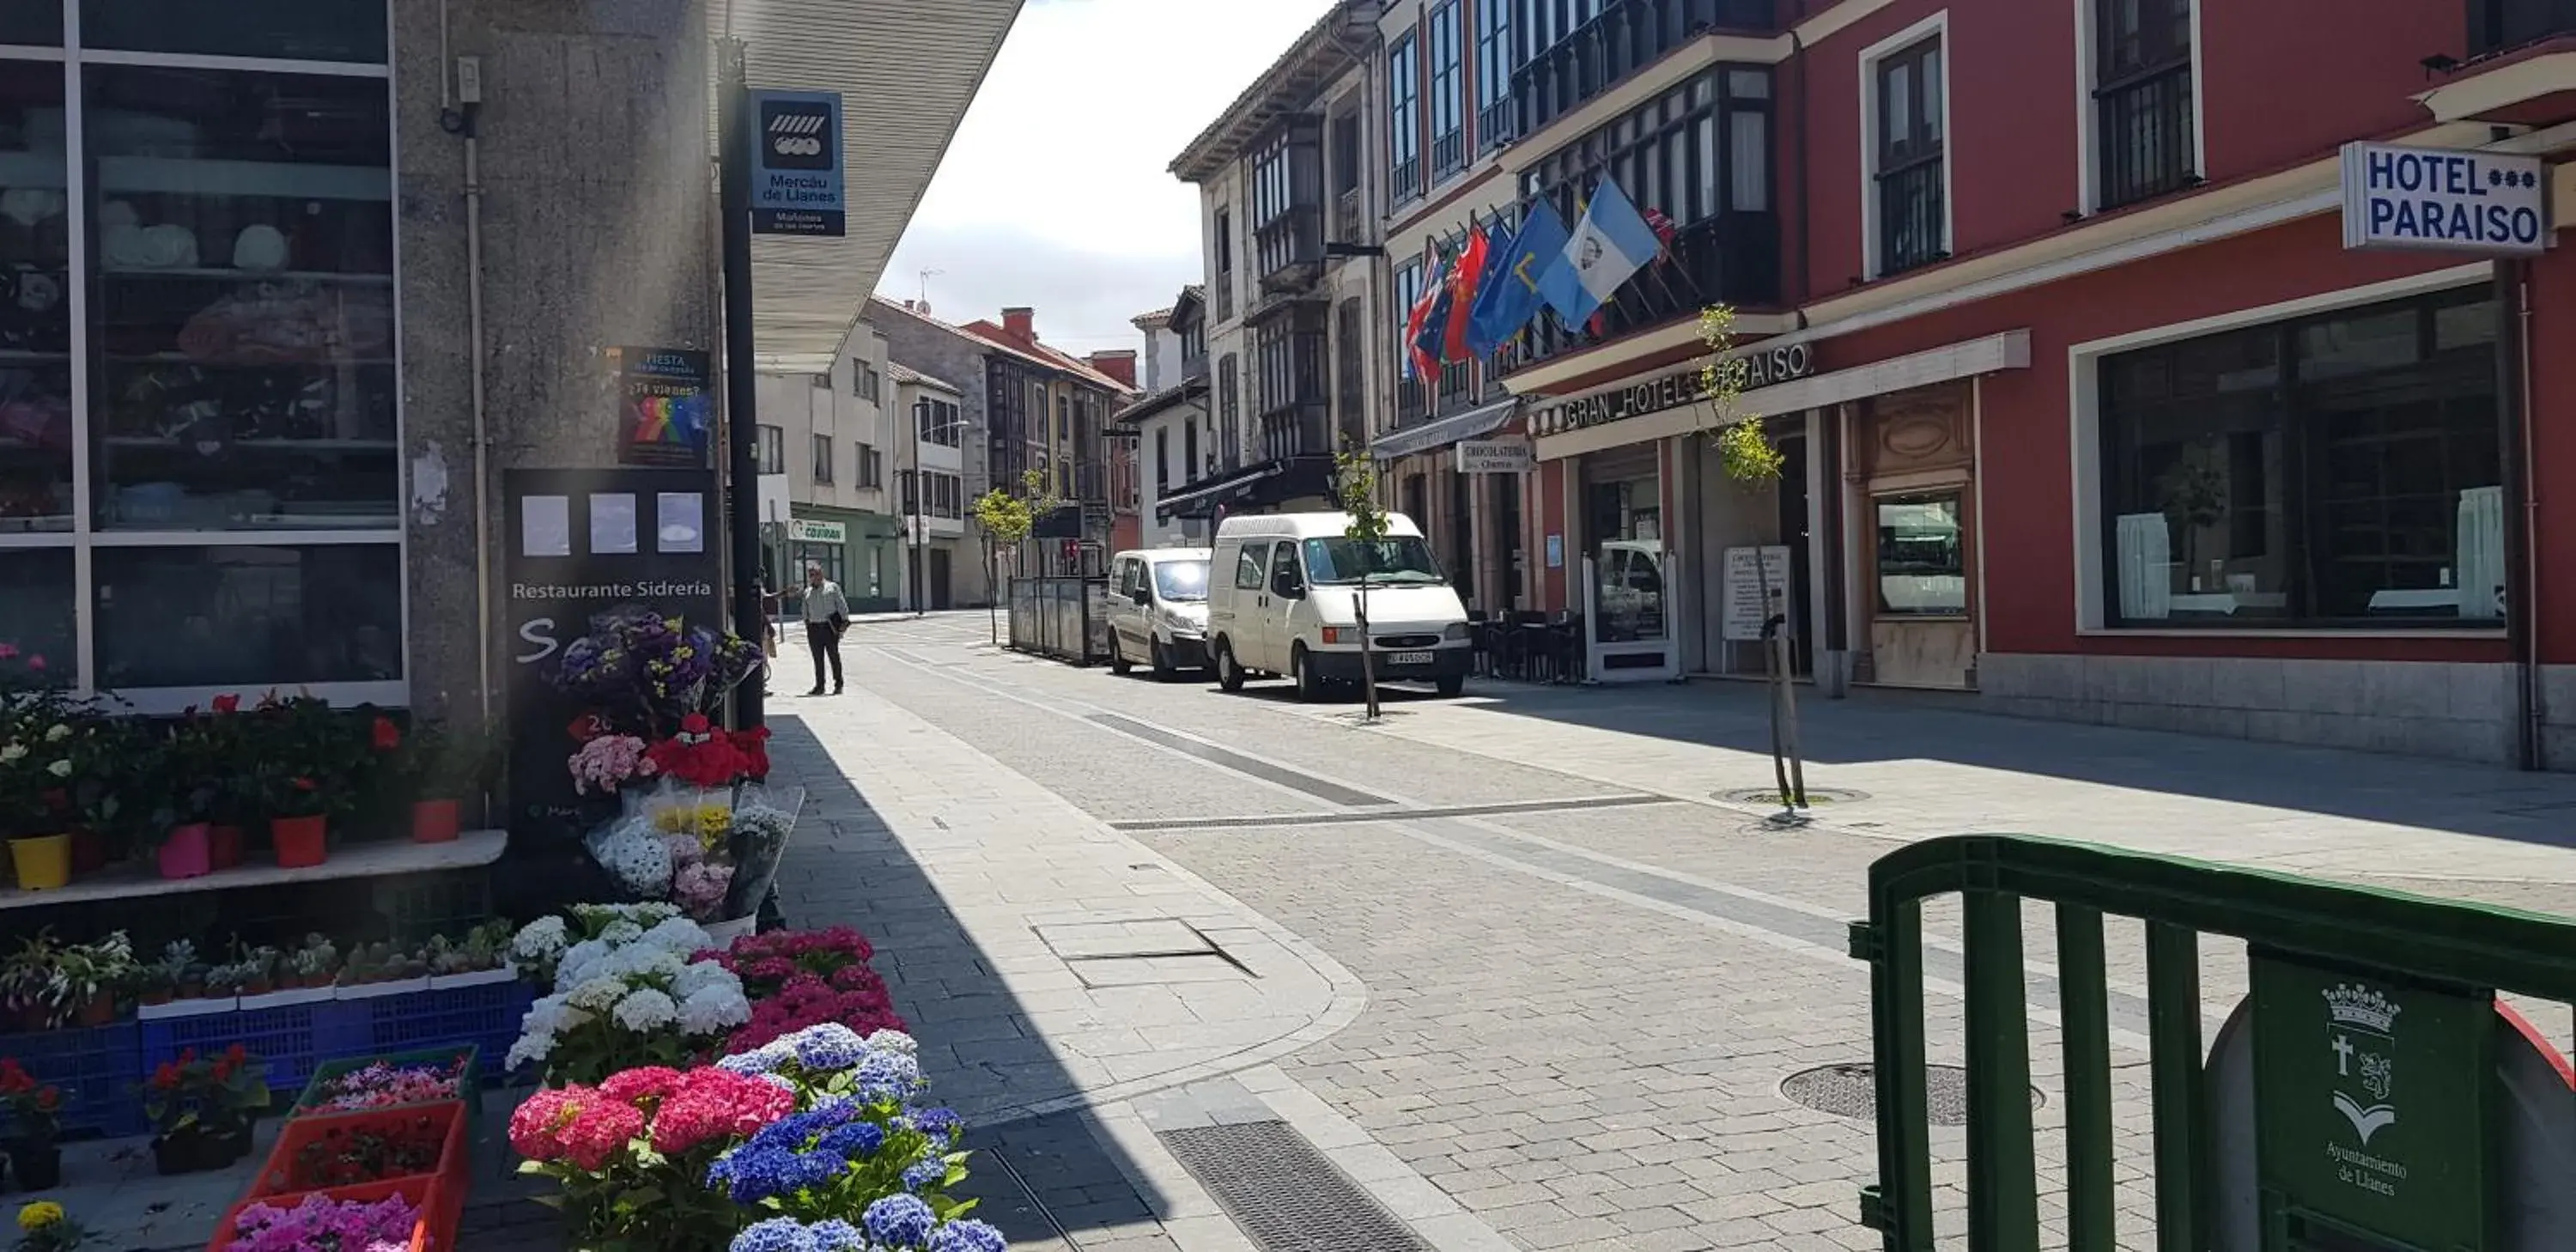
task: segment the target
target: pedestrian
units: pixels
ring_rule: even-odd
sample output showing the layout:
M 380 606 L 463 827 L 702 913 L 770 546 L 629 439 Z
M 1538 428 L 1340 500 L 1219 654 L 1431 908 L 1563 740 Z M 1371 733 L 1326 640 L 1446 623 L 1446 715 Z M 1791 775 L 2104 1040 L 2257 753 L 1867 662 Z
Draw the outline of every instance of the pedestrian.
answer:
M 807 585 L 803 603 L 803 614 L 809 646 L 812 650 L 815 678 L 809 696 L 824 695 L 825 669 L 828 661 L 833 694 L 841 694 L 844 686 L 840 641 L 849 624 L 848 604 L 840 586 L 826 578 L 819 564 L 808 564 Z

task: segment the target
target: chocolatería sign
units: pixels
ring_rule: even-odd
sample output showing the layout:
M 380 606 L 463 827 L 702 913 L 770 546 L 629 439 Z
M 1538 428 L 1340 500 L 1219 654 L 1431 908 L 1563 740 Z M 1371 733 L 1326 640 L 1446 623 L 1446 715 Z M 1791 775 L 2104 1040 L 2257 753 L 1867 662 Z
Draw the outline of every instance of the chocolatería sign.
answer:
M 1702 366 L 1694 365 L 1629 386 L 1596 392 L 1535 410 L 1530 417 L 1530 430 L 1537 437 L 1558 435 L 1698 403 L 1706 397 Z M 1739 389 L 1746 393 L 1813 375 L 1816 367 L 1814 348 L 1809 343 L 1795 343 L 1738 357 L 1746 370 Z

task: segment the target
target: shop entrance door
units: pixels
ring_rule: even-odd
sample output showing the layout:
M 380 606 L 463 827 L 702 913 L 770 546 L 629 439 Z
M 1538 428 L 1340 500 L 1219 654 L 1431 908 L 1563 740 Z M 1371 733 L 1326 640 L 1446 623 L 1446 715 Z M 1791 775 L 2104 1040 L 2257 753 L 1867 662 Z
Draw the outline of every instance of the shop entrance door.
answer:
M 951 569 L 952 555 L 947 549 L 933 548 L 928 550 L 928 604 L 935 611 L 944 611 L 952 608 L 951 595 Z

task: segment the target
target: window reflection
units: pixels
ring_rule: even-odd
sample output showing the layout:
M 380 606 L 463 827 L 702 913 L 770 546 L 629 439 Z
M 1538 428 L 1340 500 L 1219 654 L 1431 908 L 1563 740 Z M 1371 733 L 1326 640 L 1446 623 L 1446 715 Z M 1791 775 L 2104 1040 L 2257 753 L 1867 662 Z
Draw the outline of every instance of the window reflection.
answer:
M 43 660 L 42 672 L 64 686 L 71 685 L 77 676 L 77 659 L 73 552 L 68 549 L 0 550 L 0 643 L 18 652 L 13 668 Z
M 1959 616 L 1968 612 L 1959 497 L 1958 493 L 1882 499 L 1876 502 L 1879 615 Z
M 383 61 L 387 56 L 386 5 L 367 2 L 314 3 L 309 0 L 83 0 L 82 41 L 89 48 L 324 61 Z
M 64 98 L 62 67 L 50 63 L 6 62 L 10 72 L 0 74 L 0 533 L 69 530 L 72 523 L 73 428 L 71 372 Z M 0 6 L 0 42 L 10 42 L 4 30 L 11 10 Z
M 57 47 L 63 44 L 62 5 L 59 0 L 0 0 L 0 45 L 10 44 Z
M 86 131 L 97 174 L 90 216 L 101 272 L 93 314 L 99 526 L 110 529 L 348 529 L 398 526 L 388 116 L 380 80 L 120 66 L 90 66 Z
M 391 544 L 304 547 L 99 548 L 94 555 L 99 686 L 108 689 L 385 681 L 402 677 L 400 551 Z

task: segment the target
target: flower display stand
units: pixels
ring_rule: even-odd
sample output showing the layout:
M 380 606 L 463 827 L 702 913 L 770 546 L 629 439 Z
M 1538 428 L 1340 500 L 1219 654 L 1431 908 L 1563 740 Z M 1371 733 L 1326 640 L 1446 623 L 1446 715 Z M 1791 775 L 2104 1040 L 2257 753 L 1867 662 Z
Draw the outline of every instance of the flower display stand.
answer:
M 301 1094 L 326 1062 L 369 1058 L 433 1048 L 473 1046 L 483 1055 L 503 1055 L 517 1038 L 522 1018 L 534 998 L 534 988 L 513 978 L 495 979 L 452 978 L 337 988 L 333 999 L 282 1007 L 199 1014 L 140 1022 L 141 1049 L 135 1079 L 187 1049 L 217 1050 L 237 1041 L 266 1062 L 272 1090 Z

